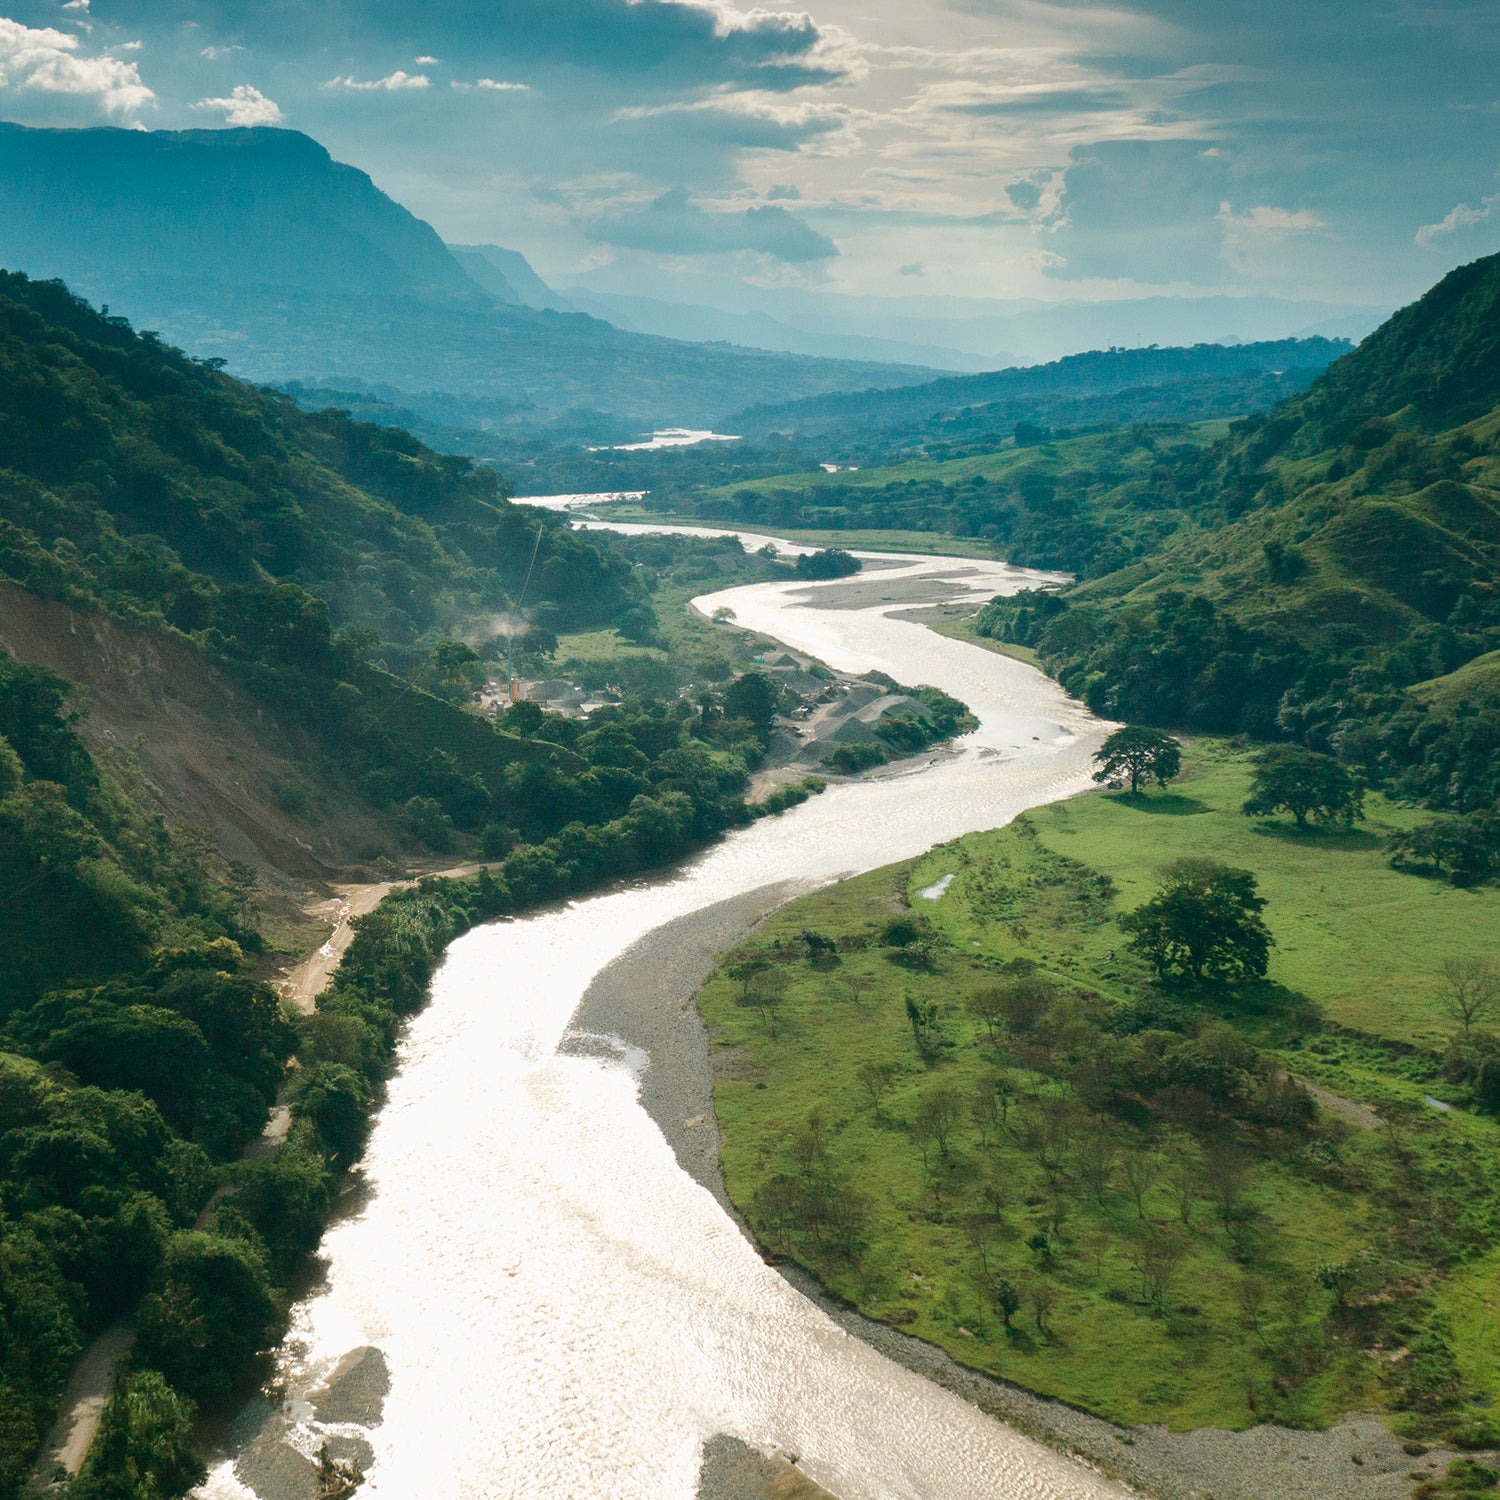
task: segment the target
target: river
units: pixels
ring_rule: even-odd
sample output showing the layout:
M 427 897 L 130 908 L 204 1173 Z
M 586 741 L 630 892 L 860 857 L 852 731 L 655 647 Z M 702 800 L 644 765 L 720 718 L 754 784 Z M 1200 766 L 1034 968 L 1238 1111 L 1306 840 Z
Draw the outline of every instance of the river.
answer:
M 1036 1444 L 848 1335 L 761 1259 L 714 1197 L 685 1173 L 638 1097 L 645 1057 L 623 1048 L 601 1059 L 564 1046 L 578 1002 L 599 970 L 660 925 L 772 885 L 803 889 L 905 857 L 1083 787 L 1104 727 L 1031 667 L 894 617 L 925 595 L 980 598 L 1034 584 L 1043 576 L 980 560 L 869 555 L 870 571 L 852 579 L 743 586 L 694 601 L 705 615 L 727 606 L 737 622 L 851 672 L 878 668 L 907 683 L 934 683 L 969 703 L 981 726 L 957 745 L 870 779 L 840 784 L 781 817 L 758 820 L 668 876 L 471 932 L 452 945 L 425 1010 L 411 1023 L 362 1167 L 365 1189 L 322 1243 L 327 1275 L 299 1305 L 280 1362 L 297 1446 L 314 1453 L 328 1431 L 362 1436 L 371 1449 L 368 1500 L 693 1500 L 704 1441 L 721 1433 L 799 1457 L 800 1468 L 843 1500 L 1097 1500 L 1122 1493 L 1093 1472 Z M 314 1387 L 349 1350 L 379 1348 L 391 1380 L 381 1421 L 368 1427 L 320 1427 L 297 1395 Z M 250 1494 L 224 1459 L 198 1493 L 213 1500 Z

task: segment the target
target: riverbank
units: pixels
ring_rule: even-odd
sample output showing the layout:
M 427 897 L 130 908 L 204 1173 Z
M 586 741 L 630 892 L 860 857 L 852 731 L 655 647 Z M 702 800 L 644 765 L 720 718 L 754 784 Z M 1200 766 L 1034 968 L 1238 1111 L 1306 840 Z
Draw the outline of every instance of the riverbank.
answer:
M 967 1368 L 936 1347 L 861 1316 L 790 1262 L 772 1260 L 783 1276 L 843 1328 L 903 1366 L 962 1397 L 995 1418 L 1127 1482 L 1155 1500 L 1346 1500 L 1408 1500 L 1413 1475 L 1438 1475 L 1450 1454 L 1410 1455 L 1374 1414 L 1356 1415 L 1321 1433 L 1262 1426 L 1238 1433 L 1215 1428 L 1177 1434 L 1160 1427 L 1123 1428 Z M 743 1224 L 724 1187 L 719 1165 L 719 1129 L 713 1106 L 713 1077 L 735 1066 L 733 1056 L 713 1052 L 694 998 L 716 959 L 782 906 L 796 889 L 773 885 L 678 919 L 649 934 L 600 972 L 587 990 L 570 1033 L 570 1046 L 587 1051 L 604 1035 L 647 1056 L 641 1075 L 641 1101 L 671 1146 L 681 1166 Z M 714 1500 L 715 1491 L 705 1484 L 698 1500 Z

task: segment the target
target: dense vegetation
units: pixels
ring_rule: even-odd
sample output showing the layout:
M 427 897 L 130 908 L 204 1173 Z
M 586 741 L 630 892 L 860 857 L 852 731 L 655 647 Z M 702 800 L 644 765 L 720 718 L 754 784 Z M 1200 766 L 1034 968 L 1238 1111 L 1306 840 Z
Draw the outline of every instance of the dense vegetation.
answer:
M 67 681 L 0 652 L 0 1498 L 18 1494 L 76 1356 L 109 1323 L 129 1314 L 135 1343 L 75 1492 L 83 1500 L 176 1494 L 200 1472 L 191 1435 L 195 1411 L 231 1400 L 284 1325 L 293 1268 L 317 1240 L 338 1174 L 355 1162 L 403 1020 L 420 1002 L 445 942 L 472 923 L 664 864 L 754 816 L 781 810 L 820 788 L 814 779 L 751 809 L 747 773 L 764 759 L 783 689 L 753 669 L 755 643 L 682 611 L 688 596 L 716 583 L 846 574 L 859 564 L 835 551 L 787 561 L 722 538 L 590 539 L 549 515 L 512 508 L 492 472 L 333 410 L 311 415 L 89 309 L 59 284 L 0 277 L 0 574 L 34 594 L 197 654 L 232 685 L 236 712 L 275 716 L 303 779 L 284 794 L 297 803 L 336 783 L 379 813 L 397 849 L 484 854 L 493 864 L 473 882 L 422 881 L 366 917 L 324 1008 L 295 1024 L 257 973 L 256 869 L 223 859 L 210 831 L 175 829 L 129 754 L 91 755 Z M 512 657 L 518 670 L 575 669 L 609 699 L 585 720 L 516 703 L 499 729 L 472 703 L 476 687 Z M 293 1104 L 292 1129 L 278 1149 L 255 1145 L 278 1093 Z M 962 729 L 963 705 L 948 703 L 951 733 Z
M 1291 740 L 1336 756 L 1360 774 L 1451 814 L 1399 853 L 1409 865 L 1466 879 L 1486 878 L 1497 866 L 1493 808 L 1500 791 L 1500 596 L 1494 587 L 1500 540 L 1500 387 L 1493 344 L 1500 256 L 1460 269 L 1326 372 L 1305 395 L 1238 423 L 1212 445 L 1175 455 L 1151 484 L 1166 509 L 1168 532 L 1125 557 L 1095 554 L 1082 583 L 1056 594 L 1026 593 L 991 604 L 977 622 L 981 633 L 1031 648 L 1066 686 L 1106 716 Z M 1080 518 L 1100 549 L 1114 548 L 1118 516 L 1092 502 Z
M 1161 1421 L 1173 1426 L 1324 1425 L 1346 1410 L 1383 1406 L 1407 1438 L 1488 1448 L 1500 1438 L 1487 1406 L 1500 1393 L 1478 1288 L 1490 1285 L 1500 1248 L 1500 1122 L 1467 1060 L 1492 1055 L 1500 992 L 1483 943 L 1500 916 L 1494 891 L 1459 891 L 1389 870 L 1381 845 L 1422 816 L 1373 796 L 1361 832 L 1298 830 L 1293 818 L 1245 814 L 1257 766 L 1244 751 L 1200 740 L 1185 756 L 1186 777 L 1167 791 L 1107 793 L 1041 808 L 1003 830 L 968 837 L 792 904 L 726 959 L 699 999 L 722 1059 L 715 1092 L 728 1190 L 765 1245 L 806 1265 L 862 1311 L 940 1344 L 958 1359 L 1122 1422 Z M 1182 876 L 1211 867 L 1245 888 L 1273 940 L 1268 979 L 1158 972 L 1122 917 L 1150 909 Z
M 251 976 L 246 956 L 260 941 L 202 844 L 143 814 L 136 799 L 88 756 L 65 704 L 63 684 L 42 670 L 0 658 L 0 1202 L 0 1494 L 17 1495 L 82 1343 L 150 1292 L 141 1323 L 145 1361 L 205 1359 L 222 1380 L 266 1340 L 278 1310 L 268 1268 L 288 1247 L 249 1229 L 229 1248 L 215 1232 L 194 1230 L 196 1216 L 247 1140 L 259 1134 L 295 1041 L 273 992 Z M 181 1423 L 181 1400 L 159 1383 L 146 1390 L 156 1422 Z M 296 1152 L 258 1170 L 265 1193 L 281 1192 L 281 1174 L 298 1171 Z M 231 1262 L 244 1294 L 226 1292 L 218 1270 Z M 196 1376 L 180 1386 L 190 1396 L 206 1393 Z M 192 1351 L 196 1327 L 210 1344 Z
M 1286 368 L 1245 370 L 1236 374 L 1191 374 L 1181 367 L 1160 372 L 1177 377 L 1158 384 L 1130 384 L 1143 376 L 1133 356 L 1080 356 L 1080 362 L 1096 361 L 1092 377 L 1061 393 L 1052 389 L 1055 367 L 1002 372 L 984 379 L 1014 388 L 1006 400 L 984 400 L 967 384 L 921 386 L 922 399 L 887 416 L 879 392 L 831 399 L 837 419 L 822 416 L 819 403 L 793 409 L 771 429 L 752 413 L 721 424 L 739 440 L 650 450 L 597 446 L 609 442 L 627 445 L 640 437 L 626 423 L 602 432 L 597 422 L 572 432 L 562 422 L 547 432 L 520 433 L 487 425 L 476 403 L 427 397 L 418 413 L 401 392 L 360 388 L 349 390 L 289 383 L 287 389 L 309 410 L 336 405 L 367 421 L 409 429 L 437 450 L 481 457 L 502 469 L 521 495 L 649 491 L 649 505 L 659 513 L 696 515 L 698 492 L 774 477 L 778 491 L 794 493 L 805 483 L 819 483 L 823 465 L 880 466 L 905 460 L 963 458 L 996 452 L 1019 436 L 1023 445 L 1051 436 L 1147 424 L 1200 422 L 1266 411 L 1284 396 L 1303 390 L 1342 346 L 1312 341 L 1295 346 Z M 1278 346 L 1253 346 L 1269 366 L 1286 353 Z M 1222 358 L 1222 350 L 1186 351 L 1208 366 Z M 828 503 L 810 492 L 808 505 Z M 1159 351 L 1165 359 L 1186 352 Z

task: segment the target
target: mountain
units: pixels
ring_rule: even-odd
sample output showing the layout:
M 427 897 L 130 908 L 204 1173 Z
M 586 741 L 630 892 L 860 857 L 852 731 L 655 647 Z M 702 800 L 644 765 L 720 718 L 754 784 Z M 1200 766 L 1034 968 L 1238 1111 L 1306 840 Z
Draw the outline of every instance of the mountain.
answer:
M 450 244 L 448 248 L 460 264 L 479 285 L 504 301 L 516 303 L 540 310 L 547 309 L 559 312 L 576 312 L 578 307 L 557 293 L 538 276 L 526 258 L 519 252 L 490 244 L 466 246 Z
M 925 291 L 925 278 L 912 276 L 901 295 L 850 294 L 816 286 L 783 285 L 759 286 L 726 276 L 688 270 L 667 277 L 624 254 L 606 266 L 559 280 L 560 289 L 584 307 L 603 307 L 587 299 L 604 298 L 687 305 L 689 313 L 766 317 L 809 335 L 873 338 L 916 348 L 947 349 L 973 362 L 951 367 L 979 370 L 1050 362 L 1070 354 L 1109 347 L 1188 346 L 1200 343 L 1247 343 L 1319 336 L 1357 340 L 1372 331 L 1392 309 L 1262 296 L 1160 296 L 1099 301 L 1054 301 L 935 294 Z
M 737 430 L 754 433 L 785 431 L 804 434 L 891 431 L 962 417 L 961 426 L 981 431 L 986 425 L 1013 424 L 1028 404 L 1065 398 L 1073 400 L 1206 379 L 1227 379 L 1254 373 L 1322 369 L 1348 347 L 1324 338 L 1235 345 L 1201 344 L 1186 348 L 1112 349 L 1068 356 L 1047 364 L 937 380 L 895 389 L 830 394 L 748 409 L 733 418 Z
M 0 263 L 39 277 L 56 277 L 201 357 L 223 358 L 240 375 L 257 381 L 366 382 L 394 386 L 420 412 L 424 392 L 480 400 L 491 423 L 545 429 L 561 414 L 587 412 L 606 442 L 622 422 L 634 430 L 673 425 L 710 426 L 747 402 L 830 390 L 897 384 L 925 378 L 931 372 L 867 362 L 831 361 L 643 337 L 590 317 L 518 305 L 535 291 L 514 262 L 481 254 L 516 302 L 481 288 L 430 227 L 380 192 L 369 178 L 297 132 L 267 128 L 209 131 L 39 130 L 9 125 L 0 128 Z
M 332 159 L 322 145 L 297 132 L 260 128 L 159 132 L 118 129 L 46 130 L 0 123 L 0 263 L 38 277 L 62 277 L 80 289 L 107 295 L 114 284 L 137 288 L 204 282 L 235 288 L 280 287 L 356 296 L 435 291 L 461 295 L 479 292 L 431 228 L 381 193 L 366 174 Z
M 637 696 L 578 721 L 517 704 L 500 727 L 470 707 L 475 686 L 511 656 L 497 632 L 525 606 L 533 627 L 513 644 L 534 665 L 557 644 L 548 627 L 650 632 L 656 622 L 639 567 L 558 519 L 510 505 L 494 472 L 336 411 L 304 414 L 287 396 L 246 385 L 75 299 L 61 283 L 0 272 L 0 1202 L 0 1500 L 57 1489 L 30 1471 L 80 1355 L 116 1384 L 80 1476 L 65 1489 L 78 1498 L 181 1495 L 202 1478 L 192 1414 L 253 1389 L 252 1360 L 284 1334 L 290 1285 L 355 1159 L 406 1017 L 420 1007 L 444 944 L 469 926 L 674 860 L 747 818 L 747 767 L 764 752 L 744 719 L 710 736 L 666 672 L 665 699 Z M 308 901 L 336 878 L 367 883 L 482 855 L 492 862 L 476 878 L 411 882 L 367 916 L 316 1015 L 303 1017 L 270 987 L 277 939 L 308 946 Z M 129 1360 L 94 1341 L 128 1319 Z M 263 1137 L 273 1103 L 282 1129 Z
M 1500 255 L 1459 268 L 1325 371 L 1306 391 L 1239 423 L 1218 443 L 1163 465 L 1156 489 L 1168 534 L 1110 569 L 1056 595 L 994 602 L 980 622 L 986 633 L 1035 648 L 1061 681 L 1111 717 L 1292 739 L 1341 755 L 1374 779 L 1395 778 L 1408 793 L 1462 813 L 1485 807 L 1500 794 L 1500 693 L 1489 665 L 1462 670 L 1500 648 L 1500 362 L 1497 351 Z
M 833 358 L 876 360 L 925 365 L 941 369 L 976 371 L 1014 362 L 1006 355 L 980 355 L 938 345 L 811 327 L 762 311 L 733 313 L 704 304 L 682 303 L 655 298 L 575 291 L 571 294 L 574 306 L 633 331 L 689 340 L 722 340 L 749 347 Z

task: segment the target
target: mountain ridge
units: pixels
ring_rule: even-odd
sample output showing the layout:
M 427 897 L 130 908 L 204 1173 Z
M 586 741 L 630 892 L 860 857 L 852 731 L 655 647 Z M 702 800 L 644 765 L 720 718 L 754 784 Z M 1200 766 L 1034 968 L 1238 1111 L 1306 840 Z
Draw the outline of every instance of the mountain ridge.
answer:
M 492 407 L 494 422 L 545 427 L 562 412 L 603 413 L 596 425 L 607 442 L 620 421 L 637 428 L 711 425 L 752 398 L 920 380 L 932 372 L 872 362 L 824 360 L 630 334 L 582 313 L 532 308 L 499 270 L 516 301 L 505 301 L 480 287 L 430 226 L 383 193 L 361 169 L 335 161 L 325 148 L 303 133 L 266 126 L 204 131 L 40 130 L 12 124 L 0 128 L 0 264 L 42 278 L 54 277 L 197 355 L 220 358 L 253 381 L 366 381 L 482 399 Z

